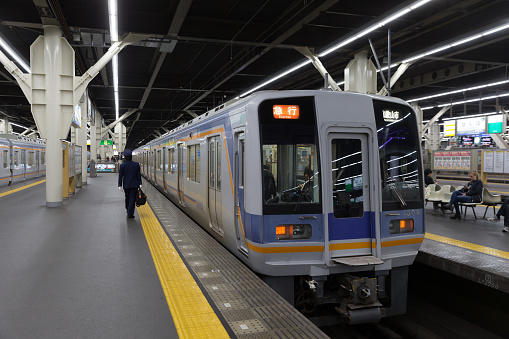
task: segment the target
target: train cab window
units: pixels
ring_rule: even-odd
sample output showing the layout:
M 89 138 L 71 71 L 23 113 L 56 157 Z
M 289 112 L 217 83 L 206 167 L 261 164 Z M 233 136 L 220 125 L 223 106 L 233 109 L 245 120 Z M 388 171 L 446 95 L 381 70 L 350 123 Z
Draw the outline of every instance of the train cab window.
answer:
M 421 159 L 416 118 L 410 107 L 400 104 L 374 100 L 374 107 L 377 130 L 382 187 L 382 210 L 386 211 L 413 208 L 424 208 L 422 181 Z
M 361 140 L 357 139 L 333 139 L 331 143 L 332 175 L 333 208 L 335 218 L 345 218 L 362 217 L 364 213 L 363 202 L 363 179 L 361 145 Z
M 259 107 L 259 114 L 261 137 L 261 153 L 262 169 L 261 167 L 263 208 L 265 214 L 321 213 L 321 188 L 318 150 L 316 129 L 314 101 L 312 97 L 297 97 L 263 101 Z
M 8 152 L 9 151 L 5 150 L 3 152 L 3 168 L 8 168 Z

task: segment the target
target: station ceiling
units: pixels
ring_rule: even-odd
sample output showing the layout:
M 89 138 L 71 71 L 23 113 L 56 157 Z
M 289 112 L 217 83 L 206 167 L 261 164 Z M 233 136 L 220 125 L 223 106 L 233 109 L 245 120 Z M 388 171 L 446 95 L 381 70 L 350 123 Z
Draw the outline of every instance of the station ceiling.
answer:
M 119 114 L 132 113 L 123 121 L 128 131 L 127 148 L 134 148 L 223 103 L 307 60 L 296 48 L 306 47 L 317 55 L 363 31 L 374 24 L 416 1 L 328 0 L 120 0 L 118 6 L 118 27 L 120 36 L 129 32 L 146 34 L 150 37 L 122 50 L 119 55 Z M 468 101 L 453 105 L 442 117 L 452 117 L 497 111 L 497 104 L 509 111 L 509 15 L 509 0 L 433 0 L 319 58 L 335 82 L 343 81 L 345 68 L 357 53 L 367 50 L 369 59 L 386 67 L 390 55 L 391 65 L 434 50 L 441 49 L 415 60 L 393 86 L 391 94 L 407 101 L 450 92 L 457 92 L 414 102 L 424 109 L 424 119 L 430 119 L 441 109 L 440 105 Z M 76 75 L 81 75 L 105 53 L 111 44 L 109 32 L 108 4 L 106 0 L 11 0 L 0 3 L 0 34 L 28 63 L 30 59 L 30 46 L 43 31 L 43 24 L 54 23 L 60 26 L 64 35 L 76 52 Z M 35 125 L 29 104 L 13 77 L 1 66 L 0 73 L 0 117 L 7 116 L 10 121 L 28 127 Z M 91 98 L 107 125 L 116 119 L 111 61 L 89 84 Z M 324 80 L 315 67 L 309 64 L 264 86 L 259 90 L 316 89 L 323 87 Z M 383 88 L 383 82 L 378 75 L 378 89 Z M 378 58 L 373 55 L 370 40 Z M 390 28 L 390 54 L 388 46 Z

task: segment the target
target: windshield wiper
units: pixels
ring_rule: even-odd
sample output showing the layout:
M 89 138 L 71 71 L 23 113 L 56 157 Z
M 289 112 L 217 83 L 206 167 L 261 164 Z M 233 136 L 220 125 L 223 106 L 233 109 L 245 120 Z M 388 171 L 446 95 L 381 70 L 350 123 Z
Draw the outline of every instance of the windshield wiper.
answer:
M 386 173 L 385 172 L 386 183 L 387 181 L 387 186 L 394 191 L 395 194 L 399 200 L 401 205 L 401 207 L 406 207 L 407 205 L 400 193 L 396 187 L 395 183 L 389 183 L 389 179 L 390 179 Z

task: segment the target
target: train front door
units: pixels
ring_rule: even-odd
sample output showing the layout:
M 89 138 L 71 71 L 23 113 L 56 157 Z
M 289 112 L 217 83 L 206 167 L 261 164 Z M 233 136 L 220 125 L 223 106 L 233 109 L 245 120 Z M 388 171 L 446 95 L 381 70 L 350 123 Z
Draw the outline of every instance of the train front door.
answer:
M 370 206 L 368 134 L 328 133 L 328 153 L 326 162 L 331 178 L 329 182 L 331 187 L 327 190 L 331 196 L 327 203 L 328 225 L 329 244 L 330 257 L 333 262 L 354 266 L 382 263 L 381 261 L 372 255 L 372 243 L 375 238 L 374 217 Z
M 248 249 L 246 245 L 244 227 L 245 214 L 244 205 L 244 132 L 235 133 L 235 160 L 234 173 L 235 177 L 234 181 L 235 185 L 235 219 L 237 243 L 240 252 L 246 255 L 248 254 Z
M 222 223 L 222 193 L 221 195 L 222 187 L 221 162 L 221 140 L 219 135 L 208 138 L 208 202 L 208 206 L 210 221 L 210 227 L 219 234 L 223 234 Z

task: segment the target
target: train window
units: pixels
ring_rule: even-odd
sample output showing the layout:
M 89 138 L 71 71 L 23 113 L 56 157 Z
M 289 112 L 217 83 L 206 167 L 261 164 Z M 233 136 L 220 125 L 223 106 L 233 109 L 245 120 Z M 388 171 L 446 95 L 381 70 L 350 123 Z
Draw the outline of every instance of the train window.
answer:
M 209 144 L 209 187 L 211 188 L 215 188 L 215 142 L 214 144 L 213 142 Z
M 361 140 L 357 139 L 334 139 L 331 143 L 332 175 L 333 210 L 335 218 L 345 218 L 362 217 L 364 213 L 363 200 L 363 179 L 361 145 Z
M 29 152 L 28 161 L 28 166 L 33 166 L 34 164 L 34 152 Z
M 18 163 L 18 151 L 14 151 L 14 164 L 15 168 L 17 168 L 19 164 Z
M 3 168 L 7 168 L 8 166 L 8 152 L 9 151 L 5 150 L 3 152 Z
M 200 145 L 191 145 L 189 146 L 188 147 L 188 159 L 189 163 L 188 170 L 188 179 L 195 182 L 200 182 Z
M 175 155 L 175 148 L 172 148 L 172 157 L 171 170 L 171 174 L 175 174 L 177 169 L 177 157 Z
M 168 151 L 168 162 L 169 163 L 165 164 L 166 168 L 166 172 L 171 173 L 171 165 L 173 161 L 173 148 L 169 148 Z
M 419 134 L 417 128 L 416 117 L 409 106 L 374 100 L 374 107 L 377 130 L 380 164 L 382 187 L 382 210 L 386 211 L 413 208 L 423 208 L 423 189 L 421 185 L 422 179 L 421 161 Z
M 217 157 L 217 179 L 216 186 L 217 190 L 221 190 L 221 141 L 218 141 L 216 145 Z
M 265 214 L 320 213 L 322 209 L 321 204 L 321 199 L 319 173 L 319 161 L 317 144 L 314 99 L 310 97 L 299 97 L 268 100 L 259 105 L 259 114 L 261 138 L 262 184 L 262 196 L 264 205 L 263 209 Z M 275 106 L 280 107 L 299 106 L 299 117 L 294 119 L 285 119 L 275 118 L 274 111 Z
M 41 164 L 44 165 L 45 163 L 45 152 L 41 152 Z
M 159 150 L 157 152 L 157 158 L 158 170 L 162 171 L 163 169 L 163 161 L 162 152 L 163 151 Z

